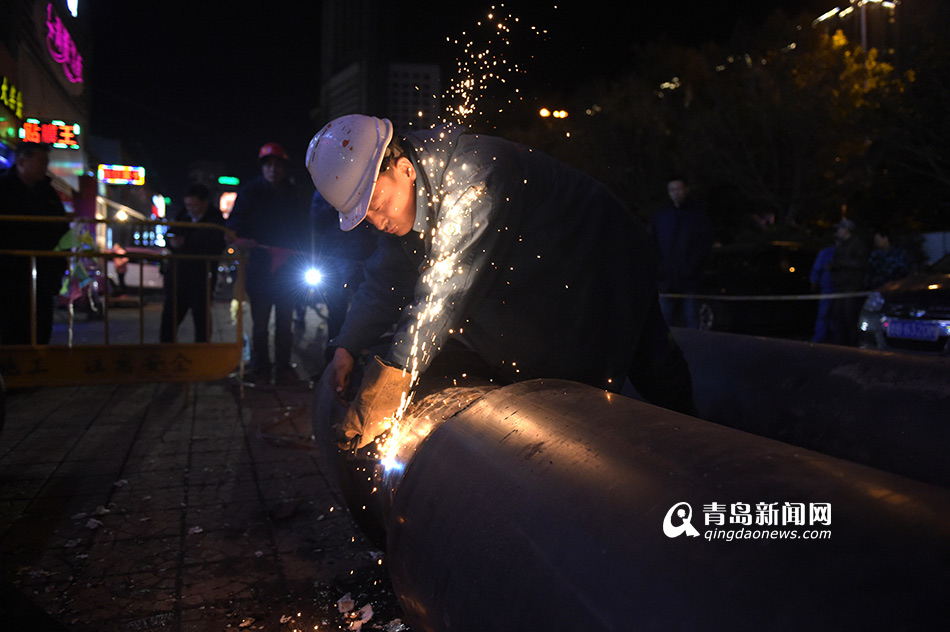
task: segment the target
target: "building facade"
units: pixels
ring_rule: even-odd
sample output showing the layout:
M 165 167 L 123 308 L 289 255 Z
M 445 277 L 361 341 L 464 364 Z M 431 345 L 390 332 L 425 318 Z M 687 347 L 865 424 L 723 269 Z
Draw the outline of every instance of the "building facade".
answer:
M 339 116 L 355 113 L 386 117 L 393 121 L 397 133 L 402 134 L 415 129 L 426 129 L 441 121 L 441 73 L 439 65 L 431 60 L 405 58 L 407 48 L 400 39 L 409 36 L 402 26 L 404 19 L 402 2 L 377 3 L 370 0 L 324 0 L 321 17 L 321 102 L 315 116 L 317 127 Z
M 0 167 L 6 168 L 12 163 L 14 150 L 21 142 L 36 142 L 51 145 L 50 172 L 55 187 L 69 207 L 80 188 L 80 179 L 89 169 L 85 140 L 89 113 L 84 70 L 88 28 L 79 16 L 77 2 L 60 0 L 5 0 L 0 7 L 0 138 Z

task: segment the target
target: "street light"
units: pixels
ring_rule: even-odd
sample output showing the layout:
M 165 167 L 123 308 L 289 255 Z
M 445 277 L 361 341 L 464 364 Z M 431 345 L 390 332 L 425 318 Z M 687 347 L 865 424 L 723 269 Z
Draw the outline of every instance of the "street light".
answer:
M 844 9 L 835 8 L 818 17 L 813 23 L 813 26 L 835 17 L 841 19 L 845 18 L 854 12 L 857 7 L 860 11 L 860 22 L 859 26 L 861 39 L 862 50 L 868 51 L 868 35 L 867 31 L 868 27 L 867 8 L 868 4 L 875 4 L 890 11 L 892 15 L 895 10 L 897 5 L 900 4 L 899 0 L 850 0 L 850 5 Z

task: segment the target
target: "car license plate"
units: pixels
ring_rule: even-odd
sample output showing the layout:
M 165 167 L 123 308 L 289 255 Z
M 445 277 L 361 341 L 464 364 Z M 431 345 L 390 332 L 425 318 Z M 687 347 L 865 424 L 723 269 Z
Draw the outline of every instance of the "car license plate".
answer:
M 929 341 L 936 341 L 941 331 L 940 323 L 897 320 L 891 320 L 887 328 L 887 337 Z

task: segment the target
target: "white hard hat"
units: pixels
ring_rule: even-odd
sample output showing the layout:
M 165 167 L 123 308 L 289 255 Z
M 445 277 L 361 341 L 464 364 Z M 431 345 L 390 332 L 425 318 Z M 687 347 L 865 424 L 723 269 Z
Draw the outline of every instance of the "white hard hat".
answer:
M 355 227 L 365 217 L 374 189 L 377 176 L 387 147 L 393 136 L 393 127 L 390 120 L 354 114 L 337 118 L 326 125 L 310 142 L 307 153 L 306 166 L 317 189 L 326 201 L 339 212 L 341 230 L 348 231 Z

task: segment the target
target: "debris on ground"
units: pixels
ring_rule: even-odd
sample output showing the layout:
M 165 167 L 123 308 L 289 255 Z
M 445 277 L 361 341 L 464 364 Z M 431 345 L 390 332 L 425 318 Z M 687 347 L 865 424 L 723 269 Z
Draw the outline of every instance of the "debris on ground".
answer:
M 374 613 L 371 604 L 366 604 L 359 609 L 359 611 L 347 614 L 349 630 L 357 631 L 361 630 L 363 625 L 372 619 Z
M 355 606 L 355 602 L 352 598 L 350 593 L 347 593 L 337 601 L 337 608 L 341 614 L 346 614 L 352 611 Z

